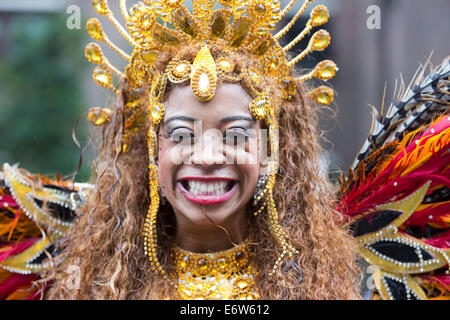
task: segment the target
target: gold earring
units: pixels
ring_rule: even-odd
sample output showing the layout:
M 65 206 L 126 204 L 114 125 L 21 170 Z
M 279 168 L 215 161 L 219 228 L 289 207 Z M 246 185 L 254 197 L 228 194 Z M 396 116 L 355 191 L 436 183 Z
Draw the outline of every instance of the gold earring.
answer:
M 160 198 L 158 190 L 159 186 L 157 168 L 154 155 L 155 154 L 156 136 L 156 124 L 150 124 L 148 132 L 148 140 L 149 172 L 149 188 L 150 204 L 144 223 L 143 233 L 144 241 L 144 252 L 146 256 L 148 256 L 152 271 L 158 273 L 173 286 L 177 287 L 169 278 L 166 272 L 162 267 L 157 256 L 158 249 L 157 234 L 157 219 L 159 208 Z

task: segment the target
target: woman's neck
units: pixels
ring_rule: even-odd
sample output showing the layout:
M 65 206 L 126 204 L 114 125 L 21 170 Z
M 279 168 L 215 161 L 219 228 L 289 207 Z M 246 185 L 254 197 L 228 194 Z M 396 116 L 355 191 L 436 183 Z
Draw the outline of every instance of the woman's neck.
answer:
M 178 246 L 183 249 L 191 252 L 200 253 L 215 252 L 229 249 L 243 242 L 248 237 L 248 220 L 244 215 L 240 215 L 244 218 L 239 221 L 233 221 L 233 223 L 224 223 L 220 225 L 211 222 L 211 225 L 203 225 L 201 226 L 195 225 L 187 221 L 177 221 L 177 230 L 175 240 Z

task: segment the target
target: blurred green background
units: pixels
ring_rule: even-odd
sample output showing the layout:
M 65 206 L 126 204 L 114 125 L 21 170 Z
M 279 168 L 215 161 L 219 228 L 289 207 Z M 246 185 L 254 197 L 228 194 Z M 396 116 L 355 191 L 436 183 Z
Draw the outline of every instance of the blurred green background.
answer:
M 73 172 L 78 165 L 79 151 L 72 139 L 72 131 L 75 121 L 86 109 L 86 102 L 83 94 L 82 81 L 83 72 L 89 67 L 84 58 L 83 49 L 85 35 L 81 32 L 74 32 L 65 28 L 67 15 L 60 13 L 48 13 L 44 14 L 22 14 L 13 18 L 4 16 L 3 19 L 11 18 L 4 36 L 0 64 L 0 163 L 7 162 L 11 164 L 19 162 L 21 167 L 25 168 L 31 172 L 69 174 Z M 75 133 L 81 143 L 85 145 L 87 138 L 86 121 L 80 121 Z M 76 180 L 85 180 L 89 175 L 89 167 L 84 165 Z

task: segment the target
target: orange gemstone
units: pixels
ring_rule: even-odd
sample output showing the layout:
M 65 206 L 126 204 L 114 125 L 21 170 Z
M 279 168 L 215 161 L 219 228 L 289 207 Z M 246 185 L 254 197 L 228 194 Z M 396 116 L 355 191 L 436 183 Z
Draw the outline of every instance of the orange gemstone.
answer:
M 92 18 L 87 23 L 87 30 L 90 36 L 94 39 L 98 41 L 103 41 L 103 32 L 102 27 L 98 19 Z
M 318 78 L 324 80 L 328 80 L 334 77 L 336 73 L 337 69 L 336 65 L 333 61 L 329 60 L 324 60 L 317 65 L 314 71 L 314 75 Z
M 101 67 L 96 67 L 94 71 L 94 76 L 93 74 L 94 79 L 98 84 L 102 86 L 109 87 L 112 85 L 111 78 L 111 73 L 107 70 Z
M 86 56 L 89 61 L 93 63 L 100 64 L 102 63 L 103 58 L 103 54 L 98 44 L 94 43 L 90 43 L 86 48 Z
M 331 38 L 329 33 L 325 30 L 319 30 L 313 35 L 311 39 L 312 49 L 316 51 L 323 51 L 330 44 Z
M 312 27 L 316 27 L 324 24 L 328 21 L 329 17 L 328 8 L 322 5 L 318 5 L 320 6 L 315 7 L 311 13 L 311 18 L 310 23 Z

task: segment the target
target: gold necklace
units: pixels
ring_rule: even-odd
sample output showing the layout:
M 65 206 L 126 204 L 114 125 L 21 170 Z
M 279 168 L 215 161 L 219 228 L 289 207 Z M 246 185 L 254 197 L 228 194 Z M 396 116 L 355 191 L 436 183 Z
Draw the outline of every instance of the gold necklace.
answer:
M 221 299 L 258 299 L 259 295 L 255 283 L 255 279 L 256 271 L 251 264 L 251 254 L 249 248 L 249 242 L 245 241 L 244 243 L 228 250 L 211 253 L 193 253 L 182 249 L 176 246 L 171 249 L 171 256 L 174 262 L 177 278 L 178 292 L 181 299 L 193 300 L 194 299 L 210 299 L 214 300 Z

